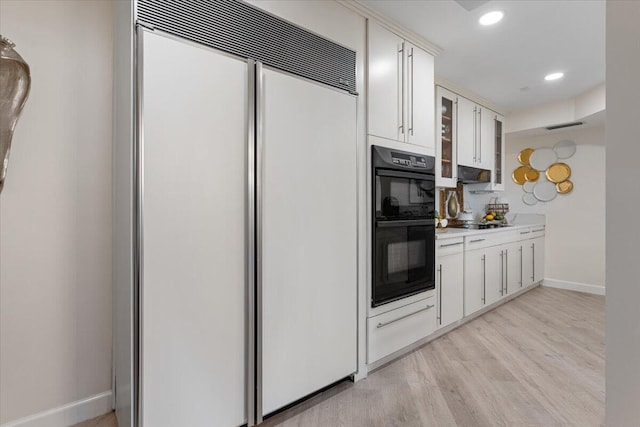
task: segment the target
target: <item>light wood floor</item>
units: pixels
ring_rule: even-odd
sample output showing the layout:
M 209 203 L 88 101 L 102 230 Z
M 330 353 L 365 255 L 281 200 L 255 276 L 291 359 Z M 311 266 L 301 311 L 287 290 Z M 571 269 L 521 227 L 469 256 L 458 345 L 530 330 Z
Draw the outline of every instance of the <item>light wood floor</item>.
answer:
M 262 426 L 302 427 L 445 426 L 604 426 L 604 297 L 543 287 L 538 287 L 369 375 L 367 379 L 354 384 L 345 382 L 301 404 L 267 420 Z M 80 425 L 84 427 L 116 427 L 115 417 L 109 415 Z

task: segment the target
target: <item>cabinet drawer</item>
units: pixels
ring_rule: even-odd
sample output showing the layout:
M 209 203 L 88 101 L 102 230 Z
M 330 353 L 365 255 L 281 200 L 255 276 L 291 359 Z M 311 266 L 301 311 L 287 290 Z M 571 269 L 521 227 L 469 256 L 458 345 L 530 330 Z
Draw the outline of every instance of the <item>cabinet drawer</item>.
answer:
M 518 236 L 517 240 L 519 241 L 524 240 L 530 239 L 531 237 L 531 228 L 521 228 L 523 229 L 519 229 L 516 231 Z
M 540 226 L 535 226 L 531 228 L 531 233 L 530 238 L 536 238 L 545 236 L 545 226 L 539 225 Z
M 432 297 L 368 319 L 368 363 L 372 363 L 401 349 L 427 336 L 436 330 L 436 315 L 435 298 Z
M 457 238 L 440 239 L 436 240 L 436 257 L 461 253 L 464 251 L 464 237 L 459 237 Z

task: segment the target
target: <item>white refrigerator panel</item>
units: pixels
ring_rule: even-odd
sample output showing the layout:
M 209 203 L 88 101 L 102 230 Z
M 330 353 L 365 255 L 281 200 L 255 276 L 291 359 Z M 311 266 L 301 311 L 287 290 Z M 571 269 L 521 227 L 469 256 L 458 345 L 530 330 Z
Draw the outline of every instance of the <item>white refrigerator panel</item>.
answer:
M 263 370 L 262 413 L 267 414 L 355 372 L 356 360 L 357 225 L 356 220 L 356 98 L 336 90 L 275 71 L 264 70 L 263 192 L 262 245 L 263 316 L 262 321 L 263 341 L 262 366 Z
M 141 287 L 141 406 L 143 425 L 148 427 L 203 426 L 236 426 L 245 423 L 245 213 L 247 124 L 247 64 L 209 49 L 144 31 L 143 53 L 142 123 L 143 129 L 142 155 L 144 160 L 143 179 L 143 281 Z

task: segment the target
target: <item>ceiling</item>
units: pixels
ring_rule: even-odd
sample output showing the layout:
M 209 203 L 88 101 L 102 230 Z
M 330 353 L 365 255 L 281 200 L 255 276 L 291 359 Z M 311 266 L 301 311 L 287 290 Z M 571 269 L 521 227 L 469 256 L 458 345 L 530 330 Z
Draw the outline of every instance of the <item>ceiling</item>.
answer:
M 605 82 L 605 0 L 495 0 L 487 1 L 459 0 L 359 0 L 364 4 L 420 35 L 444 50 L 436 59 L 436 75 L 469 90 L 503 108 L 507 112 L 571 98 Z M 504 20 L 492 26 L 484 27 L 477 22 L 480 15 L 493 10 L 504 11 Z M 545 83 L 544 76 L 555 71 L 565 72 L 564 79 Z

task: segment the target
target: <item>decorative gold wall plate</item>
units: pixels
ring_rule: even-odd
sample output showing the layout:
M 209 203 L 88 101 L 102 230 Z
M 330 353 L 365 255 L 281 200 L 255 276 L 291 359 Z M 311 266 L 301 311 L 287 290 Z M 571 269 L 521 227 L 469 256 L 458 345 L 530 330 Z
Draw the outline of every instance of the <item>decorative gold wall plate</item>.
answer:
M 525 180 L 529 182 L 533 182 L 538 180 L 540 176 L 540 173 L 536 169 L 530 168 L 525 172 Z
M 567 180 L 556 184 L 556 188 L 558 193 L 562 194 L 566 194 L 572 191 L 573 187 L 573 184 L 571 180 Z
M 532 169 L 528 166 L 521 166 L 517 168 L 513 171 L 512 177 L 513 181 L 517 184 L 522 185 L 527 181 L 526 178 L 526 173 Z
M 529 160 L 531 155 L 535 150 L 531 148 L 526 148 L 521 151 L 518 156 L 518 161 L 523 165 L 528 166 L 529 164 Z
M 553 163 L 546 171 L 546 176 L 551 182 L 556 183 L 560 183 L 566 181 L 571 175 L 571 169 L 568 164 L 562 163 Z

